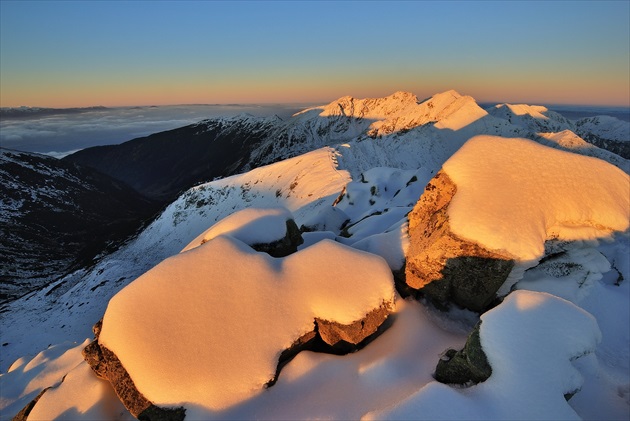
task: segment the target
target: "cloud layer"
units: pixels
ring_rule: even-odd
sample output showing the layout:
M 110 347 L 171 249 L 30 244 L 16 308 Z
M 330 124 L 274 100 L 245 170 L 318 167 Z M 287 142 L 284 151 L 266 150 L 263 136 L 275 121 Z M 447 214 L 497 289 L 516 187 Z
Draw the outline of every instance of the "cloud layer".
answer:
M 240 113 L 249 113 L 257 116 L 278 115 L 284 119 L 297 111 L 299 107 L 289 106 L 221 105 L 185 105 L 179 106 L 108 108 L 71 114 L 41 115 L 35 114 L 20 118 L 3 118 L 0 122 L 0 143 L 2 147 L 24 151 L 45 153 L 58 158 L 87 147 L 111 144 L 118 144 L 132 139 L 194 123 L 207 118 L 236 115 Z

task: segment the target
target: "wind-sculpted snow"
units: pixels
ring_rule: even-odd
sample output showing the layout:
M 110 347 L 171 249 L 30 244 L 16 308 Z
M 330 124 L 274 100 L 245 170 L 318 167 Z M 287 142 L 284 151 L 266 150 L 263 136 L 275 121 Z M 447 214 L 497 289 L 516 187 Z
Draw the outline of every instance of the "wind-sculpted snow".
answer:
M 601 337 L 596 321 L 590 314 L 569 302 L 549 294 L 526 291 L 515 291 L 502 304 L 481 316 L 480 336 L 481 344 L 492 368 L 492 374 L 488 380 L 466 389 L 459 389 L 435 382 L 429 383 L 412 396 L 390 409 L 370 414 L 365 419 L 415 420 L 454 419 L 581 419 L 565 399 L 565 394 L 572 394 L 582 386 L 582 377 L 570 361 L 594 352 Z
M 275 375 L 280 354 L 302 336 L 312 331 L 315 318 L 347 325 L 362 319 L 370 312 L 382 306 L 391 307 L 394 301 L 394 290 L 391 272 L 385 262 L 373 255 L 357 251 L 330 241 L 323 241 L 282 259 L 274 259 L 265 254 L 256 252 L 238 240 L 225 236 L 219 236 L 195 248 L 164 261 L 129 285 L 110 300 L 99 339 L 100 344 L 115 353 L 141 393 L 157 406 L 198 405 L 209 410 L 221 410 L 256 395 Z

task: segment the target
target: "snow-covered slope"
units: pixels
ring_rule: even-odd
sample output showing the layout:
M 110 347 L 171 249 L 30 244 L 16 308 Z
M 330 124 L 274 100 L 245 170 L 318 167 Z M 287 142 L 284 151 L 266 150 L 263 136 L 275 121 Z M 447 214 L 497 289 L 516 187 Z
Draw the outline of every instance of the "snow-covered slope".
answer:
M 576 127 L 579 133 L 591 134 L 599 137 L 605 139 L 623 142 L 630 142 L 630 122 L 625 121 L 609 116 L 597 116 L 593 117 L 588 117 L 580 119 L 575 122 Z
M 91 337 L 91 327 L 101 316 L 110 297 L 131 281 L 164 259 L 178 253 L 196 237 L 219 220 L 239 210 L 251 207 L 265 208 L 281 206 L 291 210 L 299 227 L 309 217 L 318 215 L 321 210 L 330 206 L 350 179 L 347 172 L 336 169 L 335 151 L 325 148 L 308 154 L 254 170 L 248 173 L 208 183 L 191 189 L 174 202 L 135 239 L 88 270 L 81 270 L 63 278 L 40 291 L 32 293 L 20 300 L 10 303 L 0 316 L 4 346 L 0 355 L 0 367 L 3 372 L 17 358 L 44 349 L 50 344 Z
M 9 150 L 0 148 L 0 304 L 37 289 L 79 267 L 90 264 L 94 256 L 105 250 L 107 243 L 119 242 L 155 210 L 151 203 L 123 184 L 90 169 L 42 155 Z
M 532 133 L 543 132 L 557 132 L 565 130 L 569 130 L 573 128 L 573 124 L 559 113 L 552 111 L 543 106 L 530 105 L 524 104 L 499 104 L 487 110 L 490 114 L 524 128 Z

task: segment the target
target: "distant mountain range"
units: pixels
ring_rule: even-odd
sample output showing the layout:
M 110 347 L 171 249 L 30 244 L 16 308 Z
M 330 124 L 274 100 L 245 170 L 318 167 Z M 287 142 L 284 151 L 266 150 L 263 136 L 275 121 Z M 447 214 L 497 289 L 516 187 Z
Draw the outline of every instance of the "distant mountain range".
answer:
M 21 107 L 4 107 L 0 108 L 0 118 L 29 118 L 49 115 L 72 114 L 94 111 L 101 111 L 109 109 L 103 106 L 82 107 L 64 108 L 31 107 L 23 106 Z
M 378 143 L 387 149 L 398 149 L 397 145 L 407 143 L 412 139 L 441 138 L 448 142 L 447 154 L 452 153 L 465 140 L 474 134 L 489 134 L 536 139 L 539 133 L 559 132 L 569 130 L 590 143 L 630 159 L 630 123 L 610 117 L 589 117 L 574 122 L 542 106 L 499 104 L 484 111 L 472 97 L 461 95 L 454 91 L 448 91 L 421 101 L 412 93 L 398 92 L 388 97 L 375 99 L 360 99 L 344 97 L 324 106 L 307 109 L 286 120 L 275 117 L 254 117 L 250 115 L 205 120 L 185 127 L 132 140 L 123 144 L 88 148 L 68 156 L 64 160 L 92 167 L 131 186 L 143 195 L 166 203 L 191 185 L 238 173 L 325 146 L 334 146 L 355 140 L 359 151 L 365 146 L 360 142 Z M 371 159 L 381 160 L 380 165 L 390 165 L 386 155 Z M 415 162 L 411 162 L 404 168 L 412 168 Z

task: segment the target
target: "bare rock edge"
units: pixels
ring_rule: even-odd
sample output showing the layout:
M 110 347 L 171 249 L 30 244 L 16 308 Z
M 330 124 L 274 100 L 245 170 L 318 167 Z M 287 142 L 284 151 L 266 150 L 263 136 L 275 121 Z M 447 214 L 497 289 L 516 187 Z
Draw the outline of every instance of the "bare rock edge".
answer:
M 384 303 L 380 307 L 371 311 L 362 319 L 346 325 L 319 319 L 315 319 L 313 331 L 306 334 L 294 342 L 290 348 L 284 351 L 280 355 L 275 375 L 264 387 L 270 387 L 276 382 L 282 368 L 302 350 L 308 350 L 338 354 L 345 354 L 360 349 L 389 327 L 390 323 L 385 323 L 391 314 L 392 308 L 391 303 Z M 147 399 L 136 387 L 128 372 L 114 353 L 98 341 L 102 325 L 102 320 L 94 325 L 95 340 L 86 346 L 82 352 L 85 360 L 98 377 L 109 381 L 121 401 L 130 412 L 134 416 L 140 420 L 163 421 L 169 420 L 178 421 L 184 419 L 186 410 L 182 407 L 174 408 L 165 408 L 157 406 Z M 217 379 L 208 379 L 209 382 Z
M 484 312 L 496 298 L 496 293 L 507 278 L 514 265 L 514 260 L 511 255 L 487 249 L 474 242 L 463 239 L 452 232 L 449 221 L 448 208 L 457 190 L 457 185 L 441 169 L 427 185 L 423 194 L 408 216 L 410 241 L 404 273 L 404 277 L 397 276 L 397 286 L 402 295 L 425 296 L 439 307 L 446 307 L 450 302 L 477 312 Z M 479 202 L 478 206 L 485 205 Z

